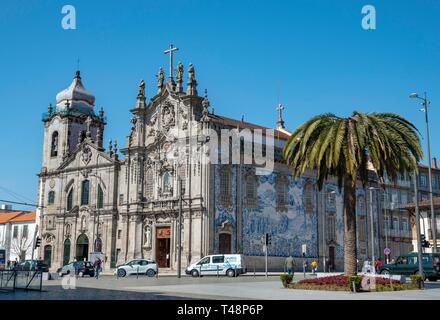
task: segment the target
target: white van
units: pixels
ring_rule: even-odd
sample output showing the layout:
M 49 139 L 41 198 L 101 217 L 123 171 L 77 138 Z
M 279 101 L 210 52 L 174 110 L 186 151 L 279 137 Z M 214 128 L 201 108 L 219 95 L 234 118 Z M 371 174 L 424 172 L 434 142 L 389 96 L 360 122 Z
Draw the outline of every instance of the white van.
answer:
M 209 255 L 204 257 L 197 262 L 187 267 L 185 271 L 186 274 L 195 277 L 206 275 L 226 275 L 230 277 L 237 276 L 246 272 L 245 259 L 243 255 L 239 254 L 218 254 L 214 255 Z

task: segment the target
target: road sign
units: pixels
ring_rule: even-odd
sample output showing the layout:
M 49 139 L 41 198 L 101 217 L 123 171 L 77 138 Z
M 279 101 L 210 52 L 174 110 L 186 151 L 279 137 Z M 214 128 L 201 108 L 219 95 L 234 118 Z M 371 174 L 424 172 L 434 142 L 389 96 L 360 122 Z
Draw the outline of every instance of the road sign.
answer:
M 389 255 L 391 253 L 391 249 L 389 248 L 385 248 L 384 250 L 384 254 L 387 255 Z
M 307 252 L 307 245 L 306 244 L 302 244 L 302 253 L 304 256 Z

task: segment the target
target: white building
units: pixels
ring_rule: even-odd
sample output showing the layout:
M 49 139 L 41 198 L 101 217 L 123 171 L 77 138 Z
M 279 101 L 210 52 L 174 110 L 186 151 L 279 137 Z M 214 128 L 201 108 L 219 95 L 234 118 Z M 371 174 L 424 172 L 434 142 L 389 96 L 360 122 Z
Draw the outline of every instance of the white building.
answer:
M 16 259 L 19 261 L 30 259 L 32 255 L 33 237 L 36 225 L 35 220 L 35 212 L 19 211 L 5 211 L 0 212 L 0 249 L 4 249 L 6 252 L 5 259 L 7 263 L 8 260 L 13 261 Z

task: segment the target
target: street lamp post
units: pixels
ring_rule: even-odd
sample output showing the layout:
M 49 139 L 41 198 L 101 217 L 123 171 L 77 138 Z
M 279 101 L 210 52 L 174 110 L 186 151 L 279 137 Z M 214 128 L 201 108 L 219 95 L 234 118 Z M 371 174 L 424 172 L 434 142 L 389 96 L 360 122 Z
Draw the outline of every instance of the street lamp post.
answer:
M 373 209 L 373 190 L 377 188 L 371 187 L 369 188 L 370 198 L 370 213 L 371 237 L 371 242 L 372 262 L 372 273 L 375 274 L 375 259 L 374 240 L 374 228 Z
M 437 249 L 436 225 L 436 219 L 434 209 L 433 195 L 432 184 L 432 171 L 430 147 L 429 127 L 428 108 L 430 102 L 427 98 L 426 92 L 424 92 L 424 97 L 420 97 L 417 93 L 410 94 L 410 98 L 416 98 L 422 100 L 423 109 L 421 109 L 425 114 L 426 131 L 427 145 L 428 158 L 429 178 L 429 190 L 430 196 L 431 218 L 431 225 L 433 245 L 432 250 L 433 253 L 436 253 Z
M 416 171 L 414 171 L 414 189 L 415 197 L 414 195 L 415 203 L 416 228 L 417 246 L 418 259 L 419 269 L 419 273 L 422 278 L 423 278 L 424 271 L 423 273 L 422 254 L 421 234 L 420 229 L 420 215 L 418 201 L 418 180 Z

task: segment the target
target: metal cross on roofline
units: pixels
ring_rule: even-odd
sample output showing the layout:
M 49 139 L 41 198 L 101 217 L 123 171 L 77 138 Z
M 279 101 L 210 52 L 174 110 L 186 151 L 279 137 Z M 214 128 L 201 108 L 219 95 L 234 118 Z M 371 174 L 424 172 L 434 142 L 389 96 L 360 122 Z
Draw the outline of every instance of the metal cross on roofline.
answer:
M 278 112 L 278 121 L 282 121 L 282 111 L 284 110 L 284 106 L 280 103 L 279 103 L 276 109 Z
M 165 50 L 164 53 L 165 54 L 169 54 L 170 58 L 170 64 L 169 69 L 170 67 L 169 74 L 169 79 L 172 80 L 173 78 L 173 52 L 178 50 L 180 50 L 172 45 L 174 44 L 170 44 L 170 45 L 169 49 Z

